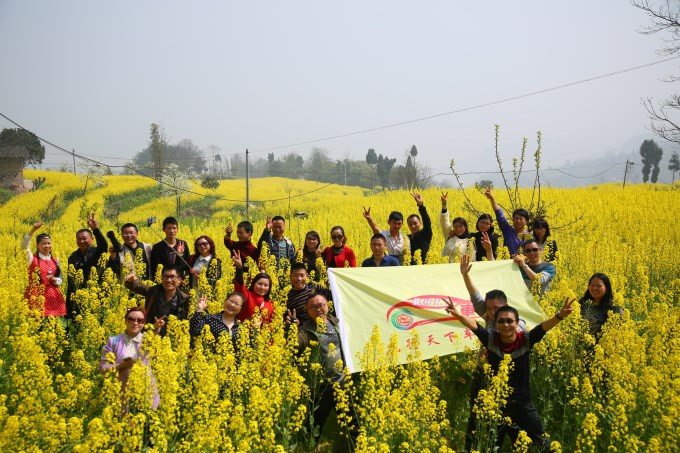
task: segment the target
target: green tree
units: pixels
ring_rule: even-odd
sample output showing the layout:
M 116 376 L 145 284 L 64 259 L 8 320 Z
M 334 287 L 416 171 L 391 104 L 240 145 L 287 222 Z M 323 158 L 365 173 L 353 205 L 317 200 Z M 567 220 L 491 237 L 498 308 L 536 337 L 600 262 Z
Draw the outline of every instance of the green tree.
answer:
M 396 162 L 396 158 L 383 157 L 381 153 L 378 157 L 378 161 L 376 165 L 376 170 L 379 182 L 383 188 L 383 190 L 389 186 L 390 176 L 393 167 Z
M 25 129 L 19 129 L 5 128 L 0 133 L 0 147 L 11 146 L 23 146 L 27 148 L 29 156 L 25 161 L 23 165 L 40 164 L 44 160 L 45 154 L 45 148 L 35 134 Z
M 370 148 L 367 153 L 366 158 L 366 162 L 371 168 L 371 178 L 373 175 L 375 167 L 378 163 L 378 157 L 374 149 Z M 372 182 L 372 188 L 374 188 L 374 182 Z
M 677 152 L 674 152 L 671 157 L 669 161 L 668 170 L 672 171 L 672 184 L 674 181 L 675 173 L 679 171 L 680 171 L 680 158 Z
M 155 144 L 153 142 L 145 149 L 136 154 L 133 160 L 133 166 L 140 169 L 143 174 L 155 176 L 159 162 L 158 158 L 160 155 L 161 161 L 160 173 L 168 165 L 172 163 L 176 164 L 181 171 L 187 171 L 191 168 L 198 172 L 207 171 L 207 162 L 200 148 L 189 139 L 184 139 L 175 144 L 167 144 L 164 139 L 160 139 Z
M 407 187 L 411 189 L 416 186 L 416 169 L 412 159 L 411 155 L 408 155 L 405 166 L 406 176 Z
M 642 166 L 643 182 L 648 182 L 650 173 L 651 170 L 651 182 L 656 184 L 659 172 L 660 171 L 659 164 L 662 158 L 663 153 L 662 149 L 658 146 L 654 140 L 645 140 L 640 147 L 640 153 L 642 160 L 643 168 Z
M 211 190 L 216 190 L 219 186 L 220 184 L 218 180 L 214 178 L 210 177 L 206 177 L 201 183 L 201 187 Z
M 161 175 L 163 167 L 163 150 L 165 143 L 162 130 L 160 128 L 156 123 L 152 123 L 150 133 L 150 152 L 154 178 L 159 178 Z
M 233 154 L 231 157 L 229 166 L 230 170 L 230 174 L 234 176 L 245 177 L 246 173 L 246 166 L 244 157 L 240 154 Z
M 335 163 L 329 156 L 329 152 L 325 149 L 321 148 L 313 148 L 308 158 L 306 165 L 306 174 L 308 175 L 309 179 L 321 182 L 336 182 Z
M 304 158 L 296 153 L 292 152 L 284 156 L 282 160 L 283 171 L 287 177 L 292 178 L 304 178 Z

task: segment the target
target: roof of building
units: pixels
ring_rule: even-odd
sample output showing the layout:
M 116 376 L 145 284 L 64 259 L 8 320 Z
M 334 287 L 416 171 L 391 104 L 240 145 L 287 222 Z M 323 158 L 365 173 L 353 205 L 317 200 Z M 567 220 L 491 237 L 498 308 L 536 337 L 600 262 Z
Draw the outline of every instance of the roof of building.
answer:
M 5 159 L 20 159 L 18 158 L 24 159 L 29 158 L 30 154 L 27 147 L 20 145 L 15 145 L 13 146 L 6 146 L 0 147 L 0 159 L 4 158 Z

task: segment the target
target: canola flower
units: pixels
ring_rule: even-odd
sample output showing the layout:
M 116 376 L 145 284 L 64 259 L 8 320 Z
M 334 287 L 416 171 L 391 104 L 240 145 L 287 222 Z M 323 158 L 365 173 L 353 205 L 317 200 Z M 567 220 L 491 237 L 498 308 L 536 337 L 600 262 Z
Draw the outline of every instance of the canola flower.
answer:
M 82 197 L 83 181 L 78 176 L 29 170 L 28 177 L 46 176 L 42 189 L 17 197 L 0 207 L 0 401 L 0 449 L 42 451 L 154 450 L 159 451 L 311 451 L 308 401 L 313 401 L 314 382 L 305 378 L 307 370 L 320 375 L 307 354 L 297 355 L 292 331 L 286 331 L 282 321 L 289 281 L 270 256 L 262 262 L 276 284 L 272 296 L 277 311 L 272 324 L 261 330 L 247 324 L 238 340 L 238 356 L 230 341 L 214 340 L 208 332 L 191 342 L 186 321 L 170 320 L 166 337 L 145 335 L 145 345 L 162 402 L 155 412 L 148 404 L 149 377 L 142 367 L 133 367 L 129 382 L 129 411 L 122 416 L 120 385 L 114 374 L 100 375 L 96 367 L 106 337 L 123 331 L 125 310 L 144 301 L 123 289 L 110 271 L 101 271 L 84 286 L 81 273 L 68 273 L 81 284 L 76 296 L 83 310 L 76 320 L 65 322 L 31 312 L 22 296 L 28 282 L 25 257 L 18 248 L 22 234 L 33 221 L 46 220 L 45 230 L 53 237 L 53 255 L 63 262 L 75 248 L 75 230 L 86 227 L 83 210 L 94 209 L 103 229 L 118 230 L 120 225 L 102 215 L 108 197 L 153 187 L 146 179 L 134 177 L 104 177 L 104 186 L 88 189 L 85 201 Z M 550 315 L 566 297 L 582 296 L 591 274 L 604 271 L 611 278 L 615 293 L 614 303 L 626 309 L 623 318 L 613 316 L 597 338 L 591 337 L 578 309 L 535 347 L 532 360 L 532 389 L 536 406 L 553 441 L 552 451 L 675 451 L 680 442 L 680 349 L 680 275 L 680 229 L 675 228 L 674 212 L 680 205 L 677 186 L 633 186 L 603 185 L 577 189 L 542 189 L 542 197 L 548 204 L 553 237 L 559 242 L 556 279 L 539 304 Z M 367 370 L 360 379 L 349 375 L 338 402 L 338 431 L 343 434 L 349 420 L 345 410 L 350 399 L 358 411 L 361 429 L 356 451 L 452 451 L 461 447 L 467 419 L 469 381 L 477 356 L 472 352 L 420 362 L 415 348 L 407 365 L 396 366 L 396 344 L 381 344 L 377 336 L 361 355 Z M 287 234 L 299 247 L 307 230 L 327 231 L 341 221 L 358 260 L 370 256 L 370 232 L 360 212 L 367 204 L 381 227 L 392 209 L 408 215 L 415 209 L 407 191 L 372 192 L 363 189 L 332 186 L 306 196 L 256 205 L 251 212 L 256 243 L 267 215 L 282 213 L 287 220 Z M 180 224 L 179 237 L 190 242 L 203 233 L 214 238 L 221 258 L 230 256 L 221 243 L 225 225 L 243 220 L 240 206 L 218 200 L 216 215 Z M 144 226 L 146 217 L 174 215 L 174 198 L 159 199 L 117 214 L 117 219 L 139 223 L 142 242 L 158 242 L 159 225 Z M 270 178 L 253 181 L 253 199 L 279 199 L 282 186 L 289 187 L 291 195 L 319 188 L 319 183 Z M 226 258 L 222 278 L 213 289 L 201 273 L 198 289 L 209 297 L 208 312 L 220 311 L 235 271 Z M 478 404 L 478 413 L 491 420 L 503 398 L 493 384 Z M 415 254 L 415 263 L 442 263 L 443 236 L 435 234 L 427 258 Z M 223 182 L 216 194 L 232 199 L 246 196 L 242 180 Z M 450 193 L 449 208 L 473 225 L 477 217 L 454 207 L 463 205 L 462 194 Z M 437 210 L 439 190 L 429 188 L 421 193 L 431 214 Z M 467 194 L 477 207 L 488 213 L 488 200 L 472 189 Z M 320 284 L 328 285 L 326 267 L 317 262 Z M 494 445 L 490 428 L 480 436 L 481 445 Z M 290 217 L 296 210 L 309 213 L 305 220 Z M 499 247 L 499 259 L 508 258 L 507 249 Z M 501 374 L 491 377 L 502 387 Z M 508 206 L 500 192 L 498 203 Z M 523 440 L 516 448 L 527 448 Z

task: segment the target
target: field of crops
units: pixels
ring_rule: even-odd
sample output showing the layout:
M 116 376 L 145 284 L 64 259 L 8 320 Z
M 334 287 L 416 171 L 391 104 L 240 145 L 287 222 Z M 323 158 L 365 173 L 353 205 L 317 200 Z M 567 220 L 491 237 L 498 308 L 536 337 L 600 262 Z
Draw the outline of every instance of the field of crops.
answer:
M 163 233 L 158 223 L 146 228 L 146 217 L 175 215 L 175 197 L 154 197 L 155 182 L 140 177 L 108 176 L 101 187 L 87 187 L 78 175 L 32 171 L 27 178 L 47 177 L 40 190 L 12 198 L 0 211 L 0 451 L 31 451 L 310 451 L 314 449 L 305 413 L 312 391 L 303 376 L 316 371 L 307 359 L 298 358 L 278 316 L 273 327 L 242 341 L 243 357 L 238 365 L 225 344 L 213 349 L 200 347 L 211 334 L 190 345 L 188 322 L 173 322 L 166 337 L 144 336 L 162 403 L 156 411 L 148 404 L 148 373 L 140 366 L 133 367 L 128 385 L 129 411 L 121 418 L 120 384 L 113 373 L 101 375 L 98 370 L 100 354 L 107 337 L 125 331 L 124 312 L 139 301 L 121 288 L 109 270 L 99 284 L 92 283 L 80 292 L 83 314 L 71 325 L 30 313 L 23 295 L 28 281 L 26 257 L 18 245 L 33 223 L 42 219 L 53 240 L 53 255 L 64 261 L 75 248 L 75 231 L 86 226 L 86 213 L 94 211 L 103 231 L 116 230 L 126 221 L 140 225 L 140 241 L 155 243 Z M 541 303 L 546 313 L 553 313 L 566 297 L 581 297 L 593 272 L 604 272 L 612 278 L 616 304 L 625 308 L 623 319 L 612 318 L 597 345 L 577 312 L 548 334 L 532 354 L 532 393 L 556 452 L 633 452 L 678 451 L 680 434 L 680 232 L 676 219 L 680 206 L 680 186 L 653 185 L 641 186 L 603 185 L 577 189 L 541 189 L 553 234 L 559 245 L 556 280 Z M 362 431 L 356 448 L 360 451 L 461 451 L 467 422 L 469 382 L 477 358 L 474 352 L 392 367 L 391 345 L 371 344 L 360 359 L 371 366 L 359 377 L 354 375 L 346 396 L 355 398 Z M 320 232 L 324 245 L 330 245 L 330 227 L 342 225 L 359 261 L 370 256 L 370 231 L 361 210 L 369 205 L 374 219 L 386 229 L 389 211 L 418 212 L 408 191 L 379 191 L 270 177 L 252 180 L 250 218 L 255 227 L 254 243 L 262 230 L 266 216 L 280 214 L 287 218 L 287 234 L 298 246 L 309 229 Z M 212 236 L 225 263 L 224 276 L 213 291 L 207 288 L 210 313 L 220 311 L 235 272 L 222 242 L 225 226 L 244 220 L 245 181 L 224 181 L 216 191 L 194 189 L 211 197 L 182 196 L 182 204 L 198 214 L 189 221 L 180 218 L 179 237 L 191 243 L 200 235 Z M 444 242 L 438 223 L 441 191 L 433 188 L 421 192 L 433 220 L 434 237 L 428 262 L 444 262 L 439 255 Z M 491 432 L 498 419 L 500 401 L 489 397 L 478 413 L 483 426 L 478 449 L 488 451 L 493 444 Z M 344 451 L 342 415 L 321 443 L 321 451 Z M 289 282 L 269 264 L 276 286 L 272 294 L 282 315 Z M 463 194 L 450 189 L 448 206 L 452 216 L 463 215 L 472 226 L 476 217 L 463 211 Z M 489 202 L 472 188 L 467 194 L 479 211 L 490 212 Z M 497 201 L 507 206 L 507 192 L 496 190 Z M 522 436 L 516 450 L 528 451 Z M 306 212 L 306 218 L 290 217 L 294 212 Z

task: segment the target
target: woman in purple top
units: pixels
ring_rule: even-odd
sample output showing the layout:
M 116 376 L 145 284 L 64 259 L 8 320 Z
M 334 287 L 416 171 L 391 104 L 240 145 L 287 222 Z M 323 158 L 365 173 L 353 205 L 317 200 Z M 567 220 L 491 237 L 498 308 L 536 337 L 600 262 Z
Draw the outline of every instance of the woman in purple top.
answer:
M 160 399 L 147 357 L 140 348 L 143 340 L 143 330 L 146 320 L 144 310 L 140 307 L 131 307 L 125 315 L 126 329 L 124 333 L 109 338 L 102 351 L 99 370 L 103 374 L 115 368 L 118 373 L 118 378 L 122 384 L 123 413 L 127 412 L 127 402 L 125 396 L 125 390 L 131 369 L 137 362 L 148 369 L 150 379 L 152 398 L 151 404 L 154 411 L 158 407 Z M 156 333 L 165 323 L 165 319 L 157 319 L 154 325 Z M 109 353 L 113 353 L 114 359 L 112 363 L 109 358 Z

